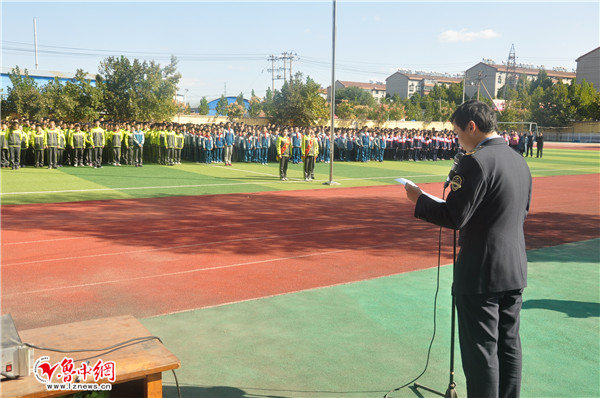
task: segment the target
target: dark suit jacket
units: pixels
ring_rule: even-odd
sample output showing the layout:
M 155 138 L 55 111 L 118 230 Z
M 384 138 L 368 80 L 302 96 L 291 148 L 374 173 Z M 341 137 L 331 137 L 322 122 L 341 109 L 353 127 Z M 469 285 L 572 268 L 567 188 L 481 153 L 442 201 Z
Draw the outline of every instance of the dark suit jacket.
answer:
M 523 225 L 529 209 L 531 194 L 531 175 L 527 164 L 521 155 L 508 147 L 502 138 L 498 137 L 489 140 L 461 159 L 451 183 L 452 188 L 445 203 L 438 203 L 424 194 L 419 197 L 415 210 L 416 217 L 440 226 L 460 230 L 459 244 L 461 246 L 454 269 L 453 290 L 455 294 L 473 294 L 492 293 L 526 288 L 527 261 Z

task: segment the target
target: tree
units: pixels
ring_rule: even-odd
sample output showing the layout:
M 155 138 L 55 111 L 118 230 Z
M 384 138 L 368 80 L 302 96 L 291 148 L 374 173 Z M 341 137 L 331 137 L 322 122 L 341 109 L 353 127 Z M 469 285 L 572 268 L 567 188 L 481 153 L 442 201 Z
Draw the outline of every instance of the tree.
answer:
M 454 104 L 453 108 L 455 108 L 462 103 L 463 99 L 463 83 L 461 80 L 461 83 L 455 84 L 450 84 L 450 86 L 447 90 L 447 99 L 450 105 Z
M 566 85 L 560 82 L 544 90 L 539 101 L 539 107 L 532 112 L 533 119 L 539 124 L 546 126 L 566 126 L 569 122 L 573 121 L 576 115 L 576 109 L 569 100 L 568 89 Z M 536 90 L 541 89 L 539 85 Z
M 407 98 L 402 101 L 406 111 L 406 120 L 423 120 L 423 112 L 421 108 L 421 95 L 418 93 L 414 93 L 411 97 Z
M 250 107 L 248 112 L 250 117 L 255 118 L 259 117 L 262 109 L 262 104 L 260 98 L 258 97 L 254 94 L 254 90 L 252 90 L 252 93 L 250 101 Z
M 45 85 L 42 90 L 48 113 L 54 117 L 64 120 L 73 121 L 89 121 L 98 118 L 103 105 L 102 100 L 102 94 L 100 89 L 93 86 L 83 70 L 78 69 L 73 79 L 62 84 L 57 77 Z
M 392 101 L 390 105 L 390 112 L 389 116 L 391 120 L 404 120 L 406 117 L 406 111 L 404 105 L 398 100 L 394 101 Z
M 274 109 L 273 106 L 273 100 L 274 94 L 271 88 L 267 88 L 264 99 L 262 103 L 262 109 L 267 117 L 271 118 L 273 114 Z
M 76 105 L 75 94 L 72 86 L 68 87 L 64 86 L 60 83 L 59 78 L 57 77 L 50 81 L 44 86 L 42 91 L 48 114 L 55 118 L 63 120 L 74 120 L 73 116 Z
M 209 111 L 209 105 L 207 100 L 206 97 L 203 97 L 200 102 L 198 109 L 199 109 L 199 114 L 202 115 L 208 115 Z
M 341 100 L 340 103 L 336 104 L 335 111 L 335 113 L 339 118 L 344 119 L 354 119 L 356 118 L 354 110 L 352 105 L 350 104 L 348 100 Z
M 386 102 L 382 102 L 377 106 L 373 108 L 373 119 L 380 123 L 380 124 L 385 122 L 389 120 L 390 118 L 390 106 Z
M 320 85 L 307 76 L 305 84 L 302 80 L 303 76 L 301 73 L 297 73 L 294 78 L 284 83 L 282 87 L 281 91 L 276 91 L 273 99 L 273 112 L 268 119 L 273 123 L 297 126 L 313 126 L 328 118 L 328 112 L 325 99 L 319 95 Z
M 236 97 L 236 101 L 239 105 L 244 106 L 245 106 L 245 103 L 243 94 L 242 92 Z
M 245 106 L 241 105 L 236 101 L 228 105 L 226 111 L 227 115 L 231 118 L 239 118 L 243 116 L 245 114 L 246 110 Z
M 532 82 L 531 86 L 531 90 L 535 90 L 536 88 L 540 87 L 544 90 L 548 89 L 548 88 L 552 87 L 553 84 L 547 73 L 544 69 L 540 69 L 537 78 Z
M 229 104 L 226 98 L 223 94 L 217 103 L 216 107 L 216 111 L 217 115 L 221 115 L 223 116 L 227 115 L 228 108 L 227 110 L 227 108 Z
M 376 101 L 373 97 L 369 92 L 365 90 L 355 86 L 337 89 L 335 93 L 335 97 L 336 105 L 340 103 L 343 100 L 345 100 L 352 104 L 356 104 L 363 105 L 372 106 L 376 105 Z
M 132 62 L 125 57 L 108 57 L 100 64 L 97 84 L 103 90 L 105 107 L 108 113 L 115 118 L 126 120 L 167 120 L 173 117 L 177 111 L 177 105 L 174 100 L 177 88 L 181 75 L 176 71 L 177 59 L 172 55 L 170 64 L 162 68 L 155 61 L 141 62 L 136 59 Z
M 596 98 L 600 98 L 600 93 L 595 90 L 593 86 L 584 79 L 581 84 L 577 84 L 573 81 L 568 90 L 568 96 L 571 103 L 576 108 L 576 119 L 581 121 L 594 120 L 600 120 L 600 115 L 594 112 L 594 105 L 598 102 Z
M 27 69 L 24 70 L 24 76 L 21 75 L 20 67 L 16 66 L 8 75 L 12 85 L 7 91 L 7 96 L 2 106 L 3 114 L 9 114 L 13 113 L 21 117 L 32 119 L 37 119 L 46 115 L 46 109 L 44 105 L 44 100 L 40 89 L 32 77 L 29 76 Z
M 522 102 L 517 98 L 514 99 L 506 100 L 504 109 L 501 113 L 497 115 L 497 119 L 499 122 L 503 122 L 524 121 L 531 120 L 529 110 L 523 107 Z
M 76 94 L 77 106 L 74 111 L 73 115 L 75 120 L 88 122 L 98 118 L 103 109 L 102 94 L 99 88 L 92 85 L 90 79 L 87 79 L 83 70 L 78 68 L 73 82 L 67 82 L 67 86 L 72 86 Z
M 423 120 L 429 122 L 440 119 L 439 107 L 438 102 L 430 94 L 423 97 L 421 101 L 421 106 L 424 111 L 423 114 Z

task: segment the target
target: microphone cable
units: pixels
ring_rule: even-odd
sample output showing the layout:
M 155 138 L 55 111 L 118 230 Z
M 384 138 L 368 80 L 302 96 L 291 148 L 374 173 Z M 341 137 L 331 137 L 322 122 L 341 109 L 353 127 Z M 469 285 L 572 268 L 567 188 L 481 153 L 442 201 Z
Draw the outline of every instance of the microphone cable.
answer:
M 390 391 L 384 395 L 384 398 L 390 398 L 390 394 L 391 394 L 405 388 L 420 379 L 427 371 L 430 359 L 431 350 L 436 336 L 437 324 L 437 301 L 439 292 L 440 284 L 441 255 L 442 228 L 440 226 L 438 237 L 438 261 L 437 265 L 436 288 L 434 296 L 433 313 L 433 331 L 431 339 L 429 345 L 427 353 L 425 366 L 423 370 L 417 377 L 401 386 Z M 442 197 L 442 199 L 445 199 L 445 195 L 446 187 L 444 187 Z

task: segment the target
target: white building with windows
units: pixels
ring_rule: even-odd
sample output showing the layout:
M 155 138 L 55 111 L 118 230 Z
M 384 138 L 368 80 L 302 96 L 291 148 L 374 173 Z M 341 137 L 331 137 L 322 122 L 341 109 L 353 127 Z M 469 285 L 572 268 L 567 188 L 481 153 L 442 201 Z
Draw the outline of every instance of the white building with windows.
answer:
M 397 94 L 402 99 L 410 97 L 416 93 L 418 93 L 422 96 L 427 95 L 435 85 L 443 85 L 447 87 L 453 84 L 459 84 L 463 79 L 459 77 L 454 77 L 444 74 L 429 74 L 398 71 L 393 74 L 386 79 L 386 93 L 391 97 Z
M 477 96 L 478 92 L 480 96 L 496 98 L 500 89 L 504 87 L 508 75 L 512 73 L 507 67 L 507 65 L 499 65 L 494 63 L 493 60 L 485 60 L 468 69 L 465 73 L 465 79 L 466 83 L 465 90 L 465 94 L 467 98 L 473 98 Z M 548 76 L 554 83 L 561 82 L 565 84 L 569 84 L 575 79 L 576 75 L 574 72 L 569 72 L 562 68 L 558 68 L 551 70 L 545 70 Z M 531 65 L 517 65 L 514 71 L 517 80 L 524 74 L 530 82 L 535 80 L 543 67 L 536 68 Z
M 584 78 L 588 83 L 592 83 L 596 91 L 600 91 L 600 47 L 599 47 L 583 55 L 576 59 L 577 64 L 576 75 L 576 82 L 580 84 Z
M 382 83 L 378 82 L 368 82 L 370 83 L 358 82 L 344 81 L 336 80 L 335 85 L 335 89 L 338 90 L 343 88 L 354 87 L 358 87 L 370 93 L 375 100 L 379 103 L 385 98 L 386 94 L 386 85 Z M 327 99 L 329 100 L 331 97 L 331 85 L 327 89 Z

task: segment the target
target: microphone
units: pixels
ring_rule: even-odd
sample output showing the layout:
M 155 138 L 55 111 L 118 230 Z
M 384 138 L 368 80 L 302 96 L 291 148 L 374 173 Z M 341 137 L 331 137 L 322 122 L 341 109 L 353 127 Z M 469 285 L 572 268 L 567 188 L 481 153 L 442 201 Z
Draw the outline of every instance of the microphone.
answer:
M 462 152 L 457 152 L 457 154 L 455 155 L 453 164 L 448 176 L 444 184 L 443 188 L 446 189 L 450 183 L 452 179 L 456 174 L 456 170 L 460 161 L 464 155 L 464 153 Z

